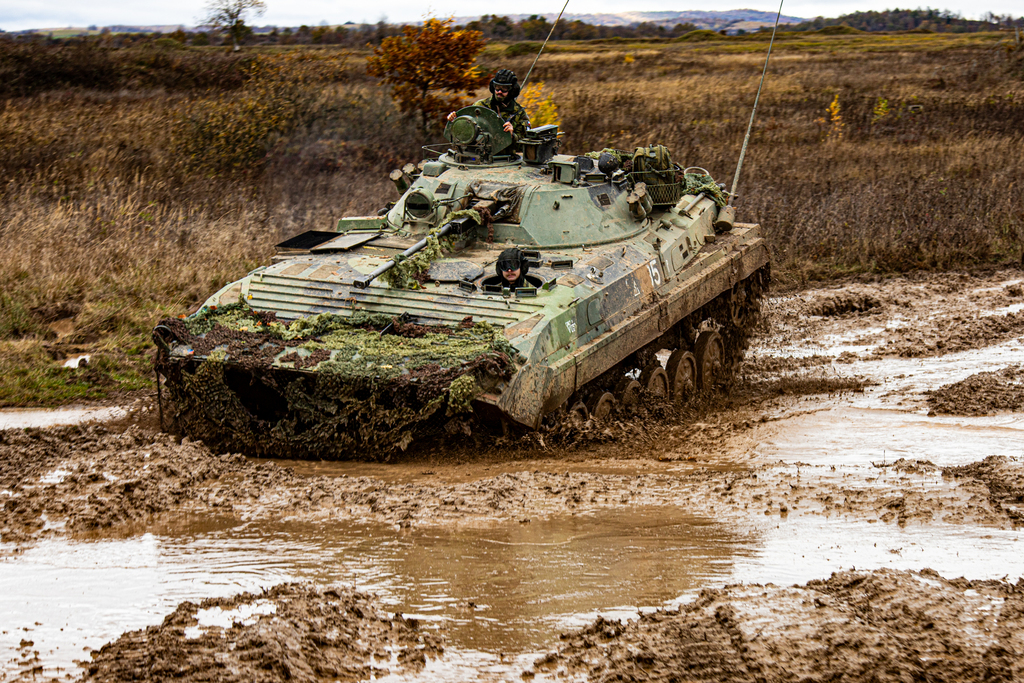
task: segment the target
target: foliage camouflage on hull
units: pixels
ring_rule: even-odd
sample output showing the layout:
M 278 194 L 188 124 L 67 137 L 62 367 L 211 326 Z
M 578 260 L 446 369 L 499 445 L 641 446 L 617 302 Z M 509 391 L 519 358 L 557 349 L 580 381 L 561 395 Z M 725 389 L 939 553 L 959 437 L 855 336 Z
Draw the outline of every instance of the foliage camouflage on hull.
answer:
M 500 331 L 487 324 L 466 322 L 458 326 L 427 326 L 408 324 L 388 316 L 359 313 L 350 318 L 325 313 L 283 325 L 272 314 L 253 311 L 243 304 L 204 309 L 189 319 L 169 319 L 161 322 L 162 330 L 193 351 L 185 356 L 169 354 L 165 340 L 158 339 L 157 370 L 165 377 L 182 431 L 215 447 L 264 456 L 335 459 L 359 453 L 368 458 L 385 459 L 395 448 L 404 449 L 416 435 L 438 430 L 450 418 L 471 410 L 471 401 L 489 386 L 512 375 L 515 353 Z

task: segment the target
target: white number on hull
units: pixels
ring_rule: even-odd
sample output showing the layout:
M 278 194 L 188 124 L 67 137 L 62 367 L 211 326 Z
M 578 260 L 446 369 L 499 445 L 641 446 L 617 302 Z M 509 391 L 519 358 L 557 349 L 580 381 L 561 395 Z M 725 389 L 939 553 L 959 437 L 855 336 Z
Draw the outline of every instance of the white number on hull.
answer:
M 647 265 L 653 286 L 658 287 L 662 282 L 662 277 L 657 264 L 657 259 L 652 259 Z

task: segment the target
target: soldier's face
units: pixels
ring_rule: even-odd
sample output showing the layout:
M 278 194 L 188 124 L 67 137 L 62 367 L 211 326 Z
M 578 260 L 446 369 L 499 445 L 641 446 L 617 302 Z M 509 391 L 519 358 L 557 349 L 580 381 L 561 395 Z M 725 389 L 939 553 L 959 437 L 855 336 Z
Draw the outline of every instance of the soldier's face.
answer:
M 504 101 L 506 98 L 510 90 L 509 86 L 495 85 L 495 97 L 500 101 Z
M 521 269 L 517 267 L 514 269 L 506 268 L 502 270 L 502 274 L 505 280 L 509 282 L 514 282 L 518 279 L 520 275 Z

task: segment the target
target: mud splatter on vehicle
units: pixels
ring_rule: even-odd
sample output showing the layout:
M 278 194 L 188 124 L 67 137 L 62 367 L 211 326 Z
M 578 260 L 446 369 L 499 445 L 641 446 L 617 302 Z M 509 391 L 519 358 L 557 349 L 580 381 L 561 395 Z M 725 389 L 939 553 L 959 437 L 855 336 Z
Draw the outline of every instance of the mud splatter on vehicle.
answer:
M 478 423 L 536 430 L 546 421 L 607 420 L 645 394 L 680 402 L 729 382 L 742 357 L 769 281 L 768 250 L 758 225 L 736 223 L 724 189 L 702 168 L 676 165 L 664 145 L 578 156 L 559 154 L 557 126 L 534 128 L 520 141 L 521 156 L 494 111 L 474 106 L 459 111 L 444 133 L 450 145 L 439 157 L 391 174 L 403 195 L 376 217 L 342 218 L 334 231 L 310 231 L 281 243 L 275 262 L 226 285 L 185 321 L 164 320 L 155 330 L 159 372 L 166 378 L 183 432 L 223 448 L 313 458 L 384 458 L 470 409 Z M 665 367 L 656 358 L 659 351 L 671 352 Z M 517 276 L 506 280 L 498 265 Z

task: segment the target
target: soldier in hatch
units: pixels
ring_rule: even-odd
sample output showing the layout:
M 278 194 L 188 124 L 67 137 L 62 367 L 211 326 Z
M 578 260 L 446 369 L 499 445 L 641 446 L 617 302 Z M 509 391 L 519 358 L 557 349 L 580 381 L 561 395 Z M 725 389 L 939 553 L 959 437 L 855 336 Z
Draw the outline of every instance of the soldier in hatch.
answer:
M 501 252 L 496 263 L 496 270 L 501 279 L 502 286 L 514 290 L 518 288 L 531 286 L 526 280 L 528 266 L 519 248 L 510 248 Z
M 514 138 L 518 141 L 531 126 L 526 110 L 515 99 L 521 91 L 514 71 L 506 69 L 500 69 L 490 81 L 489 87 L 492 97 L 482 99 L 471 106 L 484 106 L 499 114 L 505 122 L 503 128 L 507 132 L 513 133 Z M 457 117 L 454 111 L 448 115 L 447 120 L 452 121 Z

